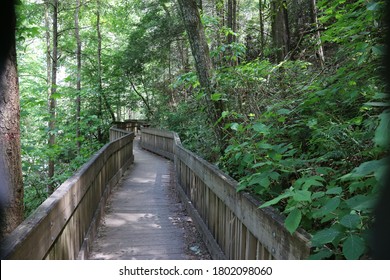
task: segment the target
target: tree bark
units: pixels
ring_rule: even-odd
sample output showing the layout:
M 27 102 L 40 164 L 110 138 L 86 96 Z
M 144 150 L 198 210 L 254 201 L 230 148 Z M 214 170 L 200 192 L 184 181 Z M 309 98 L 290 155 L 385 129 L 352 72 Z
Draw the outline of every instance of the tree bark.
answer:
M 189 40 L 191 48 L 195 61 L 195 65 L 199 80 L 202 87 L 209 95 L 212 91 L 210 73 L 212 70 L 212 66 L 209 54 L 209 48 L 207 43 L 203 26 L 201 22 L 200 15 L 198 10 L 196 1 L 192 0 L 188 1 L 182 0 L 178 0 Z
M 0 220 L 0 240 L 18 226 L 23 219 L 23 195 L 24 197 L 21 161 L 20 132 L 20 117 L 19 94 L 15 42 L 15 22 L 16 20 L 13 1 L 9 1 L 1 4 L 0 10 L 0 33 L 2 40 L 0 51 Z
M 288 14 L 286 6 L 286 1 L 282 0 L 274 0 L 271 2 L 272 24 L 272 30 L 273 44 L 275 49 L 276 59 L 277 62 L 284 60 L 289 51 L 290 47 L 290 38 L 288 20 Z
M 203 10 L 203 1 L 201 0 L 197 0 L 197 4 L 199 9 L 202 10 Z
M 317 30 L 316 33 L 316 47 L 317 47 L 316 51 L 318 58 L 320 64 L 322 68 L 324 68 L 325 62 L 325 57 L 323 48 L 321 42 L 321 34 L 319 30 L 319 25 L 318 20 L 316 0 L 312 0 L 310 1 L 311 7 L 311 14 L 313 27 Z
M 75 28 L 76 46 L 77 44 L 76 50 L 76 54 L 77 74 L 77 78 L 76 87 L 77 95 L 75 103 L 76 107 L 76 128 L 77 148 L 78 154 L 80 153 L 81 145 L 80 137 L 81 135 L 80 125 L 81 105 L 81 53 L 82 47 L 80 38 L 79 25 L 80 0 L 76 0 L 75 21 Z
M 51 39 L 50 28 L 51 30 L 50 21 L 50 5 L 49 1 L 45 1 L 45 26 L 46 32 L 45 30 L 46 44 L 46 80 L 48 91 L 48 99 L 50 98 L 50 94 L 51 76 L 51 62 L 52 64 L 51 57 Z
M 108 101 L 106 96 L 103 91 L 102 70 L 102 62 L 101 58 L 102 54 L 102 37 L 101 33 L 100 14 L 100 0 L 97 0 L 97 21 L 96 26 L 97 30 L 98 44 L 97 56 L 98 62 L 98 88 L 99 94 L 107 109 L 112 119 L 112 123 L 116 121 L 116 118 L 114 112 L 111 107 Z M 101 117 L 102 116 L 102 112 L 100 112 Z M 100 100 L 100 104 L 102 103 Z
M 264 6 L 263 5 L 263 0 L 259 0 L 259 14 L 260 32 L 260 46 L 262 57 L 263 55 L 265 46 L 265 42 L 264 37 L 265 39 L 264 27 L 263 10 Z
M 227 22 L 227 26 L 234 34 L 237 30 L 237 0 L 228 0 L 228 9 Z M 227 43 L 230 44 L 236 41 L 236 36 L 232 34 L 229 33 L 227 39 Z
M 205 93 L 205 105 L 209 116 L 209 120 L 213 126 L 222 151 L 226 146 L 226 141 L 223 130 L 223 122 L 217 124 L 222 114 L 224 105 L 222 100 L 210 102 L 214 89 L 211 83 L 211 73 L 213 69 L 209 53 L 209 48 L 206 39 L 204 28 L 201 22 L 196 0 L 191 0 L 187 1 L 183 0 L 178 0 L 179 5 L 190 44 L 192 53 L 195 61 L 195 65 L 199 82 Z
M 54 131 L 56 123 L 56 110 L 57 76 L 58 54 L 58 0 L 53 0 L 52 7 L 53 5 L 52 34 L 52 53 L 51 57 L 52 61 L 51 76 L 51 89 L 49 101 L 49 117 L 50 115 L 49 124 L 49 138 L 48 142 L 49 150 L 52 150 L 55 144 L 56 140 L 56 135 Z M 55 186 L 53 181 L 55 173 L 55 157 L 52 153 L 49 157 L 48 170 L 48 177 L 49 181 L 48 183 L 47 190 L 48 194 L 53 194 Z

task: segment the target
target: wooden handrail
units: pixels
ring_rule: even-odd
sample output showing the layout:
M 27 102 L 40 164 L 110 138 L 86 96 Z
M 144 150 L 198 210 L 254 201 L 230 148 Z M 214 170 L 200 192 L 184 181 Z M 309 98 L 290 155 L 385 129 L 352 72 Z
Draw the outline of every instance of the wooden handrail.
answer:
M 70 178 L 63 183 L 54 193 L 39 206 L 33 214 L 19 225 L 12 233 L 2 240 L 0 253 L 1 259 L 81 259 L 87 258 L 89 246 L 93 240 L 107 199 L 113 186 L 118 182 L 124 172 L 134 160 L 133 151 L 133 145 L 134 133 L 121 131 L 122 135 L 102 148 Z M 118 133 L 117 129 L 112 129 L 110 133 Z
M 142 128 L 149 127 L 149 124 L 147 120 L 126 120 L 122 122 L 117 122 L 113 123 L 114 127 L 118 129 L 121 129 L 127 131 L 131 131 L 137 134 Z
M 284 218 L 274 209 L 270 207 L 263 209 L 258 209 L 262 202 L 253 198 L 250 194 L 243 192 L 237 192 L 237 182 L 214 166 L 182 146 L 177 133 L 153 129 L 141 129 L 141 147 L 173 160 L 175 165 L 177 189 L 201 232 L 214 259 L 306 259 L 310 253 L 310 239 L 308 234 L 301 229 L 291 235 L 284 226 Z

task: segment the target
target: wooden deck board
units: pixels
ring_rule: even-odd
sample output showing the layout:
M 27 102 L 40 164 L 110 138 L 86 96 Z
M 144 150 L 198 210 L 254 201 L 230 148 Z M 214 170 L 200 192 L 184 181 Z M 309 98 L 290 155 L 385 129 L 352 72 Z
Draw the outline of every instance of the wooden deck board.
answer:
M 142 259 L 187 259 L 185 240 L 185 231 L 177 223 L 176 215 L 179 210 L 179 204 L 172 196 L 171 183 L 172 165 L 170 161 L 140 149 L 137 142 L 134 146 L 135 161 L 110 198 L 103 222 L 99 229 L 98 236 L 92 246 L 89 259 L 127 259 L 131 260 Z

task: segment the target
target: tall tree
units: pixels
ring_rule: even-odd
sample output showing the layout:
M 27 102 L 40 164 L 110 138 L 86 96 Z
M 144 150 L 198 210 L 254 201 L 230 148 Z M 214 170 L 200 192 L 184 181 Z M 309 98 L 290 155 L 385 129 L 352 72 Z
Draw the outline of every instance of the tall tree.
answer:
M 114 112 L 111 107 L 110 103 L 109 103 L 106 95 L 104 94 L 103 89 L 102 68 L 102 37 L 101 26 L 100 13 L 101 5 L 100 0 L 97 0 L 96 21 L 96 27 L 98 42 L 97 56 L 98 70 L 98 89 L 100 97 L 99 100 L 99 113 L 102 118 L 102 101 L 104 101 L 104 103 L 114 123 L 116 120 Z
M 272 0 L 271 4 L 272 22 L 272 31 L 273 45 L 275 49 L 276 61 L 279 62 L 283 60 L 286 56 L 289 51 L 290 47 L 290 35 L 288 21 L 287 5 L 285 0 Z
M 259 4 L 258 9 L 259 7 L 259 15 L 260 33 L 260 49 L 262 54 L 264 53 L 265 43 L 265 38 L 264 21 L 264 0 L 259 0 Z
M 79 17 L 80 7 L 81 3 L 80 0 L 76 0 L 75 19 L 75 27 L 76 49 L 76 56 L 77 72 L 76 91 L 77 89 L 76 106 L 76 127 L 77 149 L 79 154 L 80 152 L 81 147 L 80 134 L 81 136 L 80 125 L 81 103 L 81 53 L 82 49 L 80 36 L 79 21 Z
M 51 64 L 51 88 L 49 100 L 49 113 L 50 117 L 49 122 L 49 137 L 48 144 L 50 150 L 53 150 L 56 140 L 55 128 L 56 124 L 57 88 L 57 78 L 58 56 L 58 0 L 54 0 L 51 4 L 53 9 L 52 12 L 52 41 Z M 55 158 L 54 153 L 50 153 L 49 157 L 48 170 L 48 175 L 49 181 L 47 190 L 50 195 L 54 190 L 55 186 L 53 181 L 55 173 Z
M 209 121 L 214 125 L 214 130 L 219 141 L 222 151 L 225 147 L 226 140 L 224 136 L 223 124 L 216 125 L 222 114 L 224 105 L 222 99 L 217 98 L 213 98 L 214 90 L 211 80 L 211 73 L 213 69 L 209 53 L 209 48 L 207 42 L 203 25 L 200 16 L 196 0 L 184 1 L 186 0 L 178 0 L 179 5 L 190 44 L 195 63 L 196 70 L 200 84 L 205 92 L 206 99 L 206 103 L 205 105 L 208 111 L 210 117 Z M 210 104 L 209 100 L 215 100 Z
M 16 19 L 13 1 L 3 1 L 0 7 L 0 38 L 2 38 L 2 43 L 0 49 L 0 216 L 0 239 L 6 234 L 12 231 L 23 219 L 23 185 L 21 163 L 20 136 L 20 125 L 19 121 L 20 117 L 19 98 L 18 80 L 16 59 L 15 36 L 15 31 Z
M 208 45 L 206 39 L 203 25 L 201 22 L 200 16 L 197 5 L 197 1 L 191 0 L 190 1 L 178 0 L 186 29 L 187 33 L 190 43 L 191 49 L 195 60 L 195 64 L 200 84 L 209 96 L 212 92 L 211 78 L 212 64 L 210 58 Z
M 237 30 L 237 0 L 228 0 L 227 5 L 228 5 L 227 12 L 228 13 L 227 18 L 227 26 L 234 34 Z M 233 34 L 229 32 L 227 39 L 228 44 L 230 44 L 236 41 L 236 36 Z
M 318 16 L 317 9 L 316 0 L 310 0 L 311 14 L 311 22 L 315 31 L 316 45 L 316 51 L 318 58 L 319 61 L 322 68 L 324 67 L 325 59 L 325 57 L 323 47 L 321 43 L 321 34 L 319 29 Z

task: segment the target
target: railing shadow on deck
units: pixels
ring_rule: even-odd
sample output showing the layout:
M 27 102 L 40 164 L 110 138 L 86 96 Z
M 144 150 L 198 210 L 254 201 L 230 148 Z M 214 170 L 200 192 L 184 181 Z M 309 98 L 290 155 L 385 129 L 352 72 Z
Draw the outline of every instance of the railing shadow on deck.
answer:
M 177 134 L 173 132 L 146 128 L 141 130 L 141 147 L 174 161 L 177 189 L 190 214 L 202 235 L 209 250 L 214 259 L 306 259 L 310 253 L 310 246 L 309 235 L 304 231 L 300 229 L 291 235 L 284 226 L 284 218 L 271 207 L 259 209 L 261 202 L 253 198 L 250 194 L 243 192 L 236 193 L 237 182 L 214 166 L 183 147 Z
M 134 161 L 133 148 L 134 133 L 116 128 L 110 128 L 110 142 L 103 147 L 70 178 L 57 188 L 55 192 L 37 208 L 35 212 L 18 226 L 12 233 L 2 240 L 0 250 L 1 259 L 28 259 L 32 260 L 49 259 L 83 259 L 87 258 L 90 244 L 93 240 L 108 197 L 112 188 L 119 180 L 125 171 Z

